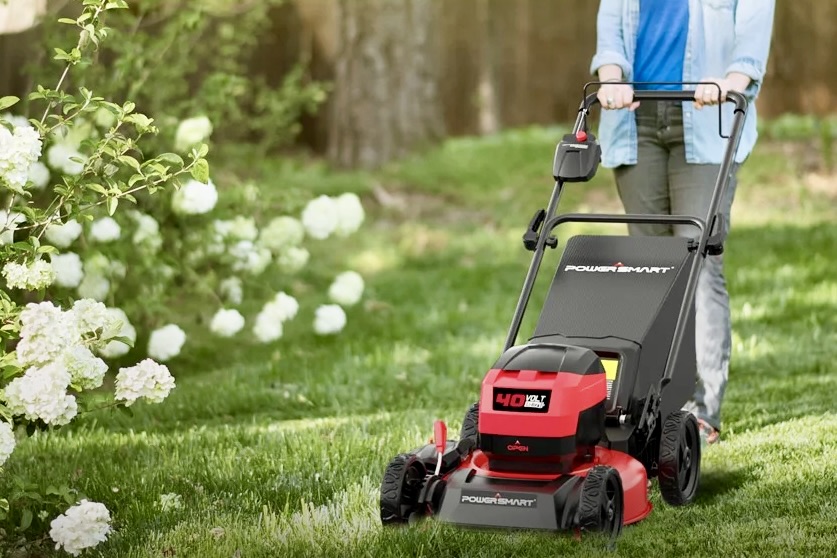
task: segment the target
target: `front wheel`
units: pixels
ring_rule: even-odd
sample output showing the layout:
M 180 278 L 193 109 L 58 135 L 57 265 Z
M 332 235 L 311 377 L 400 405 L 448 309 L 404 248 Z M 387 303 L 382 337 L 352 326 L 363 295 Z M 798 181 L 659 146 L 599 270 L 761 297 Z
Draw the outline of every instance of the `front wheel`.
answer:
M 465 415 L 460 432 L 460 439 L 471 438 L 476 442 L 478 437 L 479 427 L 478 429 L 479 403 L 475 403 L 470 406 Z
M 658 468 L 658 480 L 662 497 L 668 505 L 677 506 L 689 504 L 694 500 L 699 484 L 701 452 L 699 430 L 697 421 L 691 413 L 684 411 L 677 411 L 668 416 L 663 426 L 661 435 Z
M 418 500 L 426 475 L 426 469 L 424 465 L 415 455 L 407 454 L 400 454 L 393 459 L 386 468 L 381 488 L 380 503 L 381 520 L 384 525 L 404 524 L 408 522 L 412 513 L 418 511 Z
M 624 520 L 624 502 L 621 478 L 617 470 L 611 467 L 601 465 L 592 468 L 587 475 L 582 484 L 579 506 L 578 519 L 579 526 L 582 531 L 603 533 L 613 540 L 620 535 Z

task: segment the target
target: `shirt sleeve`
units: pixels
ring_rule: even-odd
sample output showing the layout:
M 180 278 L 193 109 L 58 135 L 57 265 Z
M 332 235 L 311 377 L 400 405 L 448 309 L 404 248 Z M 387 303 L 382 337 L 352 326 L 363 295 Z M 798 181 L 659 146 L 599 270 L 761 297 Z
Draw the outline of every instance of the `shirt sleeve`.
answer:
M 738 0 L 735 11 L 735 41 L 732 59 L 725 73 L 737 72 L 748 76 L 752 81 L 745 93 L 754 98 L 759 91 L 767 68 L 767 64 L 771 42 L 775 7 L 775 0 Z
M 595 75 L 602 66 L 609 65 L 617 65 L 622 68 L 623 77 L 630 82 L 632 75 L 632 68 L 627 59 L 623 30 L 623 0 L 601 0 L 597 18 L 597 48 L 590 67 L 590 73 Z

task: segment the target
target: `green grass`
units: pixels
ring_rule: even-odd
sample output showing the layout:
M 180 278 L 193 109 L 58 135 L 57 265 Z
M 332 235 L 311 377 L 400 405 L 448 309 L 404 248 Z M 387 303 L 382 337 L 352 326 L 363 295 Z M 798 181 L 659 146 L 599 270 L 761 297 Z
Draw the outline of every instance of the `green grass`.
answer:
M 538 533 L 465 532 L 433 522 L 399 530 L 382 530 L 377 519 L 377 490 L 389 458 L 426 441 L 435 418 L 444 418 L 455 433 L 466 408 L 477 396 L 481 378 L 500 351 L 530 254 L 522 249 L 519 237 L 534 210 L 544 205 L 551 189 L 551 155 L 559 130 L 529 129 L 482 140 L 456 139 L 437 150 L 377 173 L 332 173 L 323 167 L 266 162 L 253 171 L 253 180 L 332 194 L 350 188 L 363 194 L 370 217 L 360 234 L 348 242 L 318 246 L 312 277 L 340 266 L 361 270 L 368 281 L 364 304 L 350 310 L 348 330 L 336 338 L 319 339 L 310 334 L 311 309 L 304 308 L 277 345 L 265 347 L 239 340 L 222 343 L 193 333 L 183 357 L 170 364 L 179 386 L 162 405 L 137 405 L 134 416 L 102 413 L 87 416 L 72 427 L 22 443 L 8 462 L 0 493 L 12 475 L 24 475 L 42 487 L 65 482 L 108 506 L 114 517 L 115 535 L 90 555 L 112 557 L 437 556 L 592 556 L 604 550 L 599 540 Z M 724 442 L 705 453 L 703 486 L 694 506 L 669 508 L 653 490 L 654 514 L 625 531 L 613 556 L 832 556 L 837 544 L 837 415 L 834 406 L 837 378 L 831 366 L 837 357 L 837 287 L 832 260 L 837 239 L 835 198 L 811 190 L 780 146 L 763 144 L 744 169 L 726 257 L 734 323 L 734 355 L 724 415 Z M 608 170 L 601 170 L 593 184 L 570 186 L 566 209 L 618 209 Z M 181 508 L 161 510 L 160 494 L 180 494 Z M 265 208 L 287 202 L 287 195 L 266 196 Z M 563 238 L 583 228 L 568 227 L 559 231 Z M 546 263 L 541 288 L 551 274 Z

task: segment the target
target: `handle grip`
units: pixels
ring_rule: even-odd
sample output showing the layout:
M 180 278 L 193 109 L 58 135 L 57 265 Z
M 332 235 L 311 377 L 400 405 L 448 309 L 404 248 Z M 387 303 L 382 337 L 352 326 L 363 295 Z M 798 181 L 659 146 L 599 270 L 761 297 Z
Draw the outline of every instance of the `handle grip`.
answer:
M 688 90 L 662 90 L 634 89 L 634 100 L 679 101 L 687 102 L 694 101 L 694 91 Z M 746 112 L 748 101 L 745 95 L 736 91 L 727 91 L 725 102 L 734 102 L 736 112 Z M 614 82 L 588 82 L 584 88 L 585 98 L 580 108 L 586 111 L 599 102 L 596 93 L 586 93 L 590 86 Z M 622 84 L 634 86 L 639 85 L 704 85 L 708 82 L 617 82 Z M 716 83 L 709 83 L 716 86 L 720 90 L 720 86 Z

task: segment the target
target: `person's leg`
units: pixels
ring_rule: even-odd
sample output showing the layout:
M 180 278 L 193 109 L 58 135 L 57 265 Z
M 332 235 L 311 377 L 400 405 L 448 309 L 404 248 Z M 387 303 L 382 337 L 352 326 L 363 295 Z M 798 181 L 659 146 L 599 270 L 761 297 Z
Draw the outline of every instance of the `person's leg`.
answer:
M 707 442 L 712 443 L 717 441 L 721 425 L 720 412 L 728 377 L 731 348 L 731 326 L 729 300 L 723 268 L 723 255 L 707 256 L 700 275 L 695 296 L 695 323 L 698 381 L 693 401 L 689 406 L 700 422 Z M 673 213 L 693 215 L 706 219 L 720 165 L 698 165 L 686 163 L 683 144 L 672 146 L 669 174 Z M 732 177 L 719 206 L 726 220 L 725 237 L 729 229 L 731 208 L 737 184 L 734 166 Z M 697 236 L 696 228 L 685 226 L 675 226 L 675 234 L 682 236 Z
M 643 102 L 636 112 L 638 152 L 637 164 L 618 167 L 614 172 L 618 192 L 626 213 L 655 214 L 668 214 L 670 210 L 668 183 L 668 151 L 660 140 L 661 121 L 657 102 Z M 672 232 L 670 226 L 658 224 L 628 224 L 628 230 L 631 235 L 663 235 L 670 236 Z

